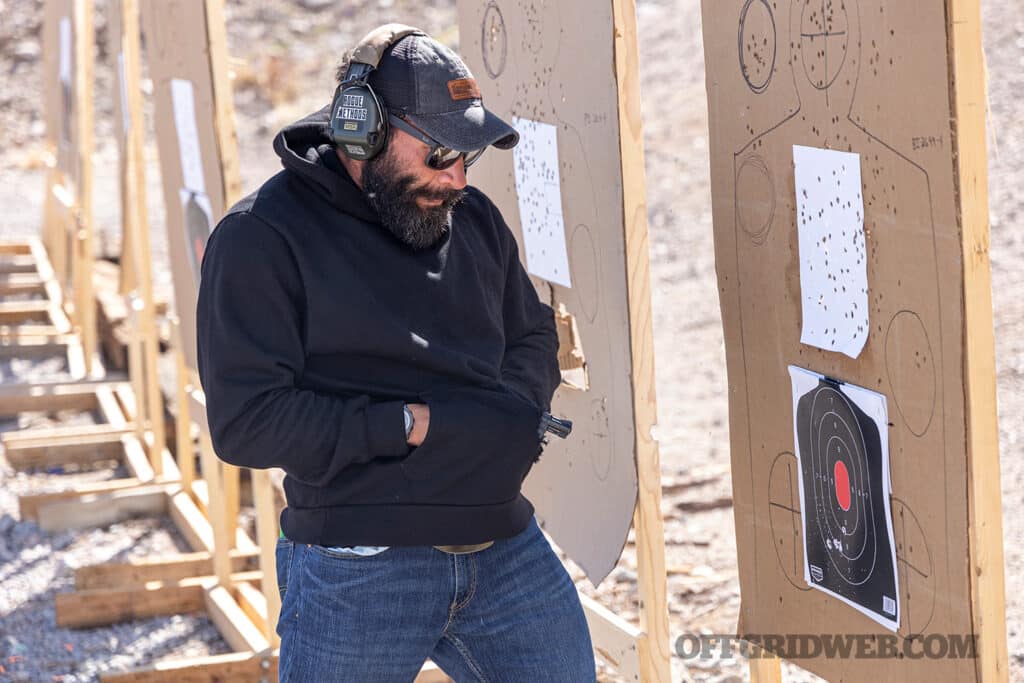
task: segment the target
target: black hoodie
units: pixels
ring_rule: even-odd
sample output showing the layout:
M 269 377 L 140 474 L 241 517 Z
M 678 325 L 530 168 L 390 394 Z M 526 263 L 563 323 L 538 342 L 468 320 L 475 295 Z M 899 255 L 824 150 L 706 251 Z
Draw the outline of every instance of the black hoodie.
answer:
M 558 384 L 557 337 L 551 308 L 540 302 L 520 262 L 516 241 L 494 205 L 472 186 L 453 212 L 451 229 L 436 247 L 421 251 L 410 250 L 385 228 L 336 157 L 325 136 L 326 108 L 281 131 L 273 142 L 285 168 L 229 211 L 212 234 L 204 255 L 197 313 L 199 363 L 212 439 L 218 456 L 229 463 L 254 468 L 283 467 L 288 506 L 282 516 L 283 531 L 293 541 L 325 545 L 466 545 L 515 535 L 528 524 L 534 508 L 519 489 L 539 452 L 537 426 Z M 421 447 L 406 446 L 402 406 L 406 403 L 429 404 L 430 428 Z

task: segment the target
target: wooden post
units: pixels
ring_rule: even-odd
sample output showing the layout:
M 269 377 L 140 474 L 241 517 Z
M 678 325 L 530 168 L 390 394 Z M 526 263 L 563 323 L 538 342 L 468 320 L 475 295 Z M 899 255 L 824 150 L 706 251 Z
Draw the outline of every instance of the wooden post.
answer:
M 142 332 L 139 326 L 139 313 L 140 303 L 137 296 L 129 295 L 127 299 L 127 320 L 129 327 L 129 340 L 127 349 L 129 378 L 135 403 L 134 420 L 136 428 L 136 435 L 141 444 L 145 444 L 146 419 L 147 406 L 145 399 L 145 387 L 143 365 Z M 158 477 L 161 473 L 162 463 L 159 454 L 150 453 L 150 459 L 154 472 Z
M 49 256 L 50 261 L 57 273 L 66 273 L 66 262 L 63 235 L 66 229 L 65 224 L 68 211 L 71 207 L 62 203 L 59 198 L 60 193 L 54 190 L 63 184 L 63 175 L 57 165 L 57 160 L 52 150 L 47 156 L 48 169 L 45 187 L 41 240 Z
M 232 540 L 228 548 L 235 547 L 234 540 L 237 536 L 238 524 L 238 518 L 240 510 L 240 477 L 241 471 L 239 467 L 220 461 L 223 492 L 223 502 L 228 538 Z M 212 488 L 211 491 L 210 506 L 217 504 L 212 498 Z
M 205 0 L 208 44 L 215 103 L 215 125 L 221 170 L 224 183 L 225 207 L 230 207 L 241 198 L 241 188 L 236 129 L 235 125 L 232 90 L 229 73 L 226 27 L 224 15 L 224 0 Z
M 781 660 L 770 653 L 756 646 L 751 646 L 753 657 L 749 660 L 750 676 L 751 683 L 781 683 Z
M 193 446 L 189 402 L 188 396 L 190 391 L 189 374 L 185 361 L 180 325 L 176 316 L 171 318 L 173 354 L 176 362 L 176 387 L 177 415 L 175 423 L 176 433 L 176 448 L 178 465 L 181 475 L 181 486 L 191 499 L 195 498 L 192 486 L 195 478 L 195 451 Z
M 631 344 L 631 378 L 635 410 L 636 458 L 638 481 L 638 503 L 634 518 L 642 636 L 639 640 L 641 681 L 670 681 L 670 654 L 663 521 L 661 514 L 661 477 L 658 445 L 651 432 L 657 419 L 656 406 L 654 356 L 651 310 L 649 252 L 639 79 L 636 9 L 634 0 L 613 0 L 615 69 L 618 91 L 619 132 L 623 190 L 623 203 Z
M 213 532 L 213 546 L 212 553 L 214 574 L 219 584 L 226 587 L 230 586 L 231 562 L 229 551 L 234 545 L 228 522 L 224 487 L 223 464 L 216 456 L 208 434 L 201 430 L 200 435 L 200 454 L 203 476 L 208 488 L 209 498 L 207 513 Z
M 268 470 L 252 470 L 252 486 L 254 502 L 256 509 L 256 539 L 260 549 L 260 565 L 263 572 L 261 586 L 266 603 L 266 620 L 263 631 L 270 641 L 272 647 L 279 647 L 280 640 L 275 631 L 281 605 L 276 572 L 276 546 L 278 538 L 279 523 L 275 509 L 272 484 Z
M 93 115 L 94 5 L 92 0 L 79 0 L 73 4 L 74 48 L 74 62 L 76 129 L 75 137 L 78 147 L 79 176 L 76 187 L 77 200 L 76 229 L 72 259 L 72 278 L 74 290 L 74 322 L 79 329 L 83 345 L 86 374 L 92 374 L 97 346 L 96 305 L 93 294 L 92 275 L 94 252 L 92 213 L 93 172 L 92 159 L 94 148 Z
M 140 20 L 137 0 L 121 0 L 121 48 L 123 71 L 119 77 L 124 79 L 123 90 L 126 95 L 123 105 L 127 108 L 125 116 L 128 126 L 126 131 L 123 187 L 125 212 L 123 224 L 122 273 L 128 273 L 122 284 L 130 283 L 138 291 L 137 306 L 129 306 L 129 310 L 138 312 L 133 324 L 138 336 L 140 362 L 134 372 L 142 377 L 136 396 L 138 421 L 147 425 L 151 433 L 151 440 L 142 442 L 148 445 L 149 458 L 157 475 L 162 473 L 162 454 L 166 443 L 163 404 L 158 375 L 159 344 L 153 296 L 148 215 L 146 202 L 143 139 L 144 125 L 142 106 L 140 58 Z
M 948 0 L 946 13 L 950 40 L 956 162 L 955 177 L 960 217 L 963 255 L 965 344 L 964 386 L 967 429 L 970 573 L 973 632 L 978 636 L 976 668 L 983 683 L 1007 682 L 1008 666 L 1001 494 L 996 396 L 996 379 L 989 232 L 986 130 L 987 101 L 979 0 Z

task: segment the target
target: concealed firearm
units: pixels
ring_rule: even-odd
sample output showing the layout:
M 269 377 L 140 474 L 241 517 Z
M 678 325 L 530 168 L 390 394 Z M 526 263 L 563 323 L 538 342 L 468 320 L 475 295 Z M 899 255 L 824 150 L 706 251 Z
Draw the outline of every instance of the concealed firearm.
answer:
M 567 438 L 571 432 L 573 426 L 571 421 L 555 417 L 546 411 L 542 416 L 538 430 L 538 439 L 547 444 L 546 434 L 551 433 L 563 439 Z

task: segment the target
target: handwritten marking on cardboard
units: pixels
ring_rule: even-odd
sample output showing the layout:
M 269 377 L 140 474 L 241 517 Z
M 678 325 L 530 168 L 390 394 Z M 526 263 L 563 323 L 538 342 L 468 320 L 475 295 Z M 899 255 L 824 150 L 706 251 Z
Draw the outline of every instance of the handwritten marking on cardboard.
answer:
M 863 349 L 869 332 L 867 268 L 860 156 L 856 154 L 794 145 L 793 150 L 798 223 L 802 322 L 801 343 L 856 358 Z
M 513 125 L 520 134 L 519 144 L 513 149 L 516 186 L 528 272 L 565 287 L 571 286 L 562 204 L 556 126 L 542 122 L 513 117 Z

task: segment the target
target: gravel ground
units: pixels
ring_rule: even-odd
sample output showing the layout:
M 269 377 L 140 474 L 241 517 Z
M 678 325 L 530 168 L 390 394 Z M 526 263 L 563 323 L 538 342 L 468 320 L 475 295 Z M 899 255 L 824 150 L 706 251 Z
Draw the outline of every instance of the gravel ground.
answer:
M 729 466 L 725 361 L 714 267 L 708 166 L 707 119 L 699 4 L 690 0 L 640 0 L 638 8 L 646 150 L 657 381 L 672 638 L 685 632 L 729 632 L 735 627 L 739 604 Z M 74 566 L 185 548 L 167 521 L 136 521 L 76 535 L 46 533 L 16 518 L 18 493 L 70 486 L 76 480 L 117 476 L 110 470 L 73 474 L 16 474 L 5 468 L 0 472 L 0 679 L 88 681 L 99 671 L 147 662 L 160 657 L 222 652 L 227 648 L 209 622 L 200 615 L 139 621 L 111 628 L 71 631 L 54 627 L 53 595 L 70 589 Z M 1024 478 L 1024 459 L 1019 458 L 1024 396 L 1024 237 L 1018 230 L 1024 201 L 1016 192 L 1024 183 L 1024 132 L 1018 122 L 1024 118 L 1024 5 L 1017 0 L 991 0 L 983 3 L 986 50 L 990 79 L 991 131 L 990 172 L 993 268 L 1011 680 L 1024 680 L 1024 575 L 1017 569 L 1024 560 L 1024 515 L 1018 506 Z M 228 0 L 229 49 L 237 59 L 236 99 L 243 187 L 250 190 L 279 166 L 269 147 L 269 135 L 281 125 L 318 106 L 331 90 L 335 58 L 365 29 L 384 20 L 405 20 L 457 46 L 454 2 L 419 3 L 412 0 L 332 2 L 321 0 Z M 0 236 L 10 238 L 38 235 L 43 179 L 37 165 L 42 126 L 39 115 L 41 71 L 38 36 L 40 0 L 0 0 L 0 206 L 19 208 L 5 211 Z M 630 620 L 636 616 L 636 555 L 630 543 L 614 573 L 596 590 L 574 570 L 580 588 Z M 108 174 L 97 175 L 96 220 L 104 253 L 117 252 L 117 181 Z M 170 299 L 160 186 L 153 172 L 148 178 L 158 293 Z M 746 665 L 737 661 L 713 661 L 690 672 L 696 680 L 723 683 L 747 680 Z M 117 153 L 109 136 L 109 102 L 99 99 L 97 169 L 114 168 Z M 0 366 L 2 381 L 27 380 L 62 372 L 59 363 L 18 363 Z M 819 680 L 789 664 L 783 665 L 786 683 Z M 21 423 L 0 424 L 3 430 L 45 423 L 45 416 L 22 417 Z M 97 94 L 109 92 L 110 72 L 99 64 Z M 683 662 L 673 660 L 673 680 L 683 680 Z M 156 151 L 147 148 L 149 167 L 155 169 Z M 57 420 L 88 420 L 90 416 L 57 416 Z M 606 671 L 601 680 L 620 680 Z M 711 509 L 694 510 L 711 500 Z

